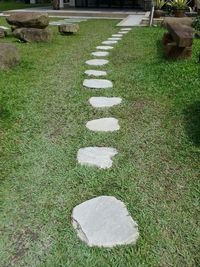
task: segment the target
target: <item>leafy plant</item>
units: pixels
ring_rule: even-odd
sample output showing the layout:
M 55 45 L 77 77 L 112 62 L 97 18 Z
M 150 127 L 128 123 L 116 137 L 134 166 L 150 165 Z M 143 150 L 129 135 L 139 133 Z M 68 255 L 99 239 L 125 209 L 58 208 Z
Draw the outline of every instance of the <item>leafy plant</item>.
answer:
M 191 1 L 185 0 L 172 0 L 174 1 L 169 1 L 168 4 L 170 6 L 174 9 L 187 9 L 188 5 L 190 2 Z
M 200 32 L 200 16 L 197 16 L 194 21 L 193 20 L 192 26 L 196 31 Z
M 165 0 L 154 0 L 154 4 L 155 8 L 161 10 L 164 5 L 166 4 Z

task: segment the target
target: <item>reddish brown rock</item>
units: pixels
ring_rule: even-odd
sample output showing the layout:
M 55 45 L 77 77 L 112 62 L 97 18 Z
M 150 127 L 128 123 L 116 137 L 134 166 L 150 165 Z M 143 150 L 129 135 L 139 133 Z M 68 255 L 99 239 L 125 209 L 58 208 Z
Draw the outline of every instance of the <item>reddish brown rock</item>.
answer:
M 47 13 L 29 12 L 18 12 L 20 13 L 15 13 L 6 18 L 7 21 L 10 25 L 19 27 L 19 28 L 23 27 L 32 28 L 37 28 L 42 29 L 46 28 L 49 24 L 49 18 Z
M 49 29 L 45 29 L 27 28 L 18 28 L 13 31 L 13 35 L 17 38 L 24 42 L 47 42 L 51 41 L 52 37 L 52 33 Z

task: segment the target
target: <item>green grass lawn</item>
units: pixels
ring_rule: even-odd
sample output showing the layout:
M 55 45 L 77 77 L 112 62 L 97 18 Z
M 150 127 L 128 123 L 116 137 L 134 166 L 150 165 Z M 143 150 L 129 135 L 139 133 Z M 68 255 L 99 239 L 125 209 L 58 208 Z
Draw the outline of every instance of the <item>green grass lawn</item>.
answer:
M 51 5 L 49 4 L 27 4 L 20 2 L 14 1 L 10 0 L 12 1 L 0 1 L 0 11 L 4 11 L 16 9 L 21 9 L 26 8 L 37 7 Z
M 12 70 L 0 73 L 1 165 L 1 211 L 0 215 L 1 229 L 0 252 L 1 266 L 58 267 L 193 267 L 200 266 L 199 239 L 199 205 L 200 123 L 200 64 L 197 64 L 197 57 L 200 51 L 200 40 L 195 40 L 192 60 L 168 61 L 163 58 L 161 42 L 164 29 L 156 28 L 136 28 L 124 37 L 111 53 L 110 62 L 104 69 L 108 71 L 108 78 L 114 82 L 114 89 L 99 92 L 83 88 L 82 84 L 86 68 L 85 61 L 93 57 L 89 55 L 103 41 L 118 31 L 114 20 L 90 20 L 80 24 L 81 30 L 76 36 L 61 37 L 54 27 L 54 37 L 52 43 L 30 44 L 21 44 L 11 37 L 0 41 L 16 44 L 22 58 L 21 64 Z M 79 240 L 71 225 L 70 217 L 73 207 L 82 202 L 100 195 L 111 195 L 125 202 L 132 217 L 138 222 L 140 235 L 136 246 L 122 246 L 110 249 L 89 248 Z M 81 166 L 75 161 L 78 149 L 86 146 L 110 146 L 118 149 L 119 153 L 114 159 L 113 167 L 107 171 Z M 105 116 L 112 116 L 119 119 L 121 130 L 115 133 L 93 133 L 86 129 L 85 125 L 88 120 Z M 122 96 L 123 104 L 104 111 L 94 109 L 87 103 L 90 96 Z

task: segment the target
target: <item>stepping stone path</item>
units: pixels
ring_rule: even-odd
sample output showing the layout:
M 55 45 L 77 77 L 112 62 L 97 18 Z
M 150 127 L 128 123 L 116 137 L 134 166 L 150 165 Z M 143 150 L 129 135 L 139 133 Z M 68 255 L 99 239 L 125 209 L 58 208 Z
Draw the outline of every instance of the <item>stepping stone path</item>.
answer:
M 83 86 L 94 89 L 99 89 L 112 88 L 113 86 L 112 82 L 108 80 L 104 79 L 85 79 L 83 83 Z
M 119 41 L 108 41 L 110 40 L 102 42 L 102 44 L 108 45 L 113 44 L 115 44 Z
M 101 57 L 108 56 L 109 54 L 109 52 L 102 51 L 98 51 L 96 52 L 92 52 L 93 57 L 94 56 Z
M 110 196 L 100 196 L 84 202 L 73 209 L 72 216 L 72 224 L 76 231 L 79 238 L 86 243 L 90 247 L 94 246 L 111 248 L 117 245 L 135 244 L 139 236 L 138 227 L 137 223 L 133 220 L 128 211 L 124 203 L 114 197 Z
M 112 50 L 114 48 L 111 46 L 97 46 L 96 49 L 103 50 Z
M 78 162 L 82 165 L 93 166 L 95 166 L 101 169 L 106 169 L 111 167 L 112 165 L 112 157 L 114 156 L 118 153 L 116 149 L 108 147 L 85 147 L 87 148 L 83 148 L 79 149 L 77 156 L 77 158 Z
M 89 76 L 97 76 L 95 77 L 102 76 L 106 76 L 107 74 L 107 72 L 106 71 L 92 70 L 86 70 L 85 73 L 86 74 Z
M 109 61 L 104 59 L 91 59 L 93 60 L 89 60 L 85 62 L 87 65 L 96 66 L 101 66 L 105 65 L 109 63 Z
M 88 122 L 87 121 L 86 127 L 91 130 L 97 132 L 101 131 L 106 132 L 111 132 L 116 131 L 120 129 L 120 127 L 118 123 L 118 120 L 114 118 L 99 118 L 101 119 L 92 120 Z
M 118 245 L 135 244 L 139 236 L 138 228 L 137 224 L 130 215 L 124 203 L 112 196 L 100 196 L 84 202 L 74 208 L 72 214 L 72 224 L 76 231 L 79 238 L 86 243 L 90 247 L 94 246 L 111 248 Z M 97 167 L 101 169 L 107 169 L 112 167 L 112 158 L 119 153 L 117 150 L 111 147 L 101 147 L 96 146 L 92 147 L 79 148 L 77 155 L 77 160 L 79 164 L 87 166 Z M 117 119 L 112 117 L 107 117 L 105 118 L 100 118 L 88 121 L 85 126 L 90 130 L 96 132 L 109 132 L 118 131 L 120 127 Z M 122 28 L 118 34 L 114 34 L 106 41 L 102 42 L 103 46 L 97 46 L 96 49 L 101 51 L 92 52 L 91 55 L 98 57 L 106 57 L 110 53 L 106 51 L 113 49 L 113 46 L 108 45 L 119 43 L 117 42 L 132 28 Z M 120 97 L 106 97 L 101 96 L 97 97 L 92 97 L 88 100 L 92 107 L 97 108 L 106 108 L 118 105 L 123 101 Z M 85 79 L 83 82 L 83 86 L 91 89 L 103 89 L 112 88 L 113 84 L 110 80 L 104 79 Z M 105 59 L 92 59 L 85 62 L 87 65 L 96 66 L 103 66 L 109 63 L 109 61 Z M 89 76 L 103 76 L 107 75 L 107 71 L 93 70 L 86 70 L 85 73 Z
M 119 105 L 122 101 L 122 99 L 118 97 L 91 97 L 89 100 L 89 102 L 93 107 L 98 108 L 102 108 L 111 107 L 117 105 Z

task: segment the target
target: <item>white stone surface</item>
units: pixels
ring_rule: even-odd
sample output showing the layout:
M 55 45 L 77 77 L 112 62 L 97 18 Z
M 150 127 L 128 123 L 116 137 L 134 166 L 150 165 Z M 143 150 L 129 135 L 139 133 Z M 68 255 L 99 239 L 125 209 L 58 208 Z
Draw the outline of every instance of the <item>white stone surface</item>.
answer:
M 116 37 L 112 37 L 107 39 L 110 41 L 118 41 L 122 39 L 123 38 Z
M 112 37 L 123 37 L 123 34 L 113 34 Z
M 110 117 L 112 118 L 103 118 L 92 120 L 88 122 L 87 122 L 86 126 L 89 130 L 97 132 L 101 131 L 106 132 L 111 132 L 119 130 L 120 128 L 119 124 L 117 119 Z
M 123 35 L 128 33 L 128 31 L 120 31 L 119 34 L 123 34 Z
M 117 24 L 117 26 L 124 27 L 131 26 L 131 27 L 135 26 L 139 26 L 144 16 L 141 14 L 135 14 L 133 15 L 129 15 L 129 16 L 125 18 Z M 130 29 L 131 31 L 131 28 L 122 28 L 122 30 L 128 30 Z
M 109 55 L 109 52 L 103 51 L 98 51 L 96 52 L 95 52 L 90 53 L 94 56 L 100 57 L 104 57 Z
M 117 105 L 119 105 L 122 101 L 123 100 L 119 97 L 91 97 L 89 100 L 89 102 L 93 107 L 98 108 L 102 108 L 111 107 Z
M 83 148 L 79 149 L 77 156 L 77 159 L 78 161 L 81 165 L 94 166 L 98 167 L 102 169 L 106 169 L 111 167 L 112 165 L 112 157 L 114 156 L 118 153 L 116 149 L 108 147 L 85 147 L 87 148 Z
M 139 236 L 138 226 L 137 224 L 130 215 L 124 203 L 112 196 L 100 196 L 84 202 L 78 205 L 73 209 L 72 216 L 72 224 L 76 231 L 79 238 L 83 241 L 89 246 L 108 247 L 110 248 L 118 245 L 135 244 Z
M 105 65 L 109 63 L 109 61 L 104 59 L 91 59 L 93 60 L 89 60 L 85 62 L 87 65 L 96 66 L 101 66 Z
M 83 86 L 88 87 L 86 88 L 100 89 L 112 88 L 113 86 L 112 82 L 108 80 L 104 79 L 85 79 L 83 83 Z
M 85 73 L 86 74 L 89 76 L 97 76 L 95 77 L 106 76 L 107 74 L 107 72 L 106 71 L 94 70 L 86 70 Z
M 122 31 L 128 31 L 132 30 L 132 28 L 121 28 Z
M 112 41 L 106 40 L 108 41 L 104 41 L 101 43 L 107 45 L 114 44 L 115 44 L 119 41 Z
M 103 50 L 112 50 L 114 48 L 111 46 L 97 46 L 96 49 Z

